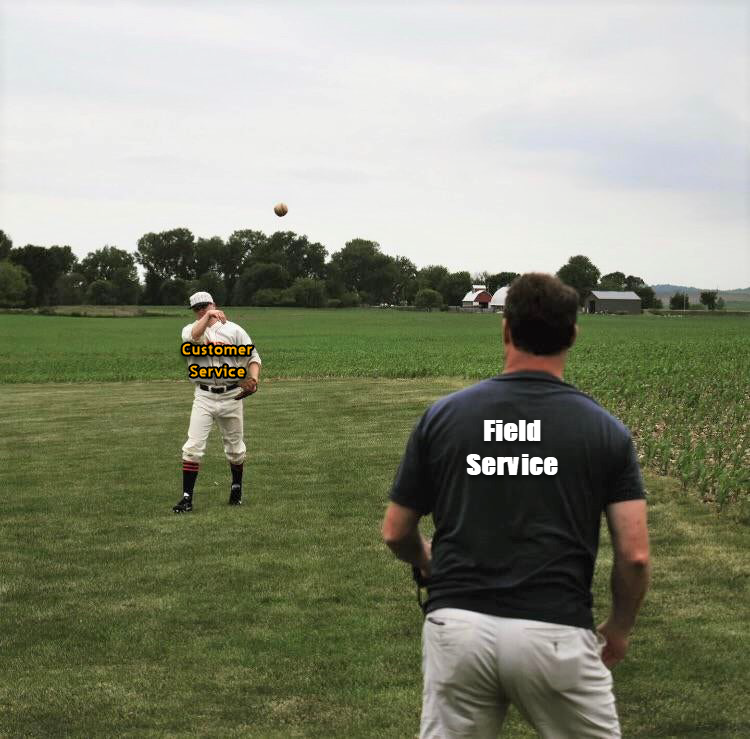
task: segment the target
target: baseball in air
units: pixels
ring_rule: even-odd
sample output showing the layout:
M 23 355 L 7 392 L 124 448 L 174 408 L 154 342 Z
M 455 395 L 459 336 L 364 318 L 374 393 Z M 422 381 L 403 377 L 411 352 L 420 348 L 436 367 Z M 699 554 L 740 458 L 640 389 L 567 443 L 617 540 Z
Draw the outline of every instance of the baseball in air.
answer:
M 274 206 L 274 211 L 278 217 L 282 217 L 286 215 L 288 211 L 288 207 L 285 203 L 281 202 Z

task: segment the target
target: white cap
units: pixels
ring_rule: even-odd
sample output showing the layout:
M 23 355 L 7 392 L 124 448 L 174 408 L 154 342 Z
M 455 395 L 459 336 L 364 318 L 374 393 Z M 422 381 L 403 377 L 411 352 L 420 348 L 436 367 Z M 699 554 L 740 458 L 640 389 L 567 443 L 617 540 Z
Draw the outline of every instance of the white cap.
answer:
M 207 292 L 197 292 L 190 296 L 189 301 L 191 309 L 193 306 L 205 303 L 214 303 L 212 296 Z

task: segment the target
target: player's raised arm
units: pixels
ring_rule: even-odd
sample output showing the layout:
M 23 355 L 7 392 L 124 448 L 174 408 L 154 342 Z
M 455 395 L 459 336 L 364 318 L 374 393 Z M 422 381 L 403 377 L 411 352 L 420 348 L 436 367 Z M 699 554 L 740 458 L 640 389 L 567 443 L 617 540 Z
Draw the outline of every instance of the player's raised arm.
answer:
M 192 329 L 191 336 L 193 341 L 197 343 L 201 340 L 206 329 L 212 322 L 217 320 L 225 324 L 227 320 L 225 314 L 220 310 L 215 308 L 215 306 L 212 302 L 207 308 L 199 309 L 197 312 L 200 317 L 195 323 Z

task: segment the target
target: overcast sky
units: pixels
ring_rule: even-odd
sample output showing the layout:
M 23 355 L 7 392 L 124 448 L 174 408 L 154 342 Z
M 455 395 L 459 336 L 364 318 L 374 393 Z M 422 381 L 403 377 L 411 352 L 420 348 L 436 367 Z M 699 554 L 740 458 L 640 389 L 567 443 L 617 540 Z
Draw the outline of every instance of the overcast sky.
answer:
M 521 2 L 179 2 L 89 2 L 0 0 L 1 75 L 0 80 L 0 226 L 16 244 L 70 244 L 80 257 L 108 243 L 132 251 L 143 233 L 185 226 L 197 236 L 227 236 L 236 229 L 293 230 L 336 251 L 355 236 L 378 241 L 386 254 L 407 256 L 419 267 L 438 262 L 454 270 L 556 271 L 572 254 L 587 254 L 603 273 L 618 270 L 641 276 L 650 284 L 666 282 L 727 289 L 750 286 L 750 2 Z M 281 221 L 272 212 L 274 203 L 287 201 L 290 213 Z

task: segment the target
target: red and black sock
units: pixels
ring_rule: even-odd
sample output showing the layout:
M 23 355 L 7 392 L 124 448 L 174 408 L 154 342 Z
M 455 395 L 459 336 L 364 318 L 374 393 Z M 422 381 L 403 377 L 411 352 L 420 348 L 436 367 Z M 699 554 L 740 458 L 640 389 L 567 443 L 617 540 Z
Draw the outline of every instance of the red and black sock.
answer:
M 232 476 L 232 483 L 234 486 L 236 484 L 241 485 L 242 483 L 243 469 L 243 464 L 236 464 L 230 463 L 230 468 Z
M 199 469 L 199 463 L 183 460 L 183 494 L 186 495 L 192 496 Z

